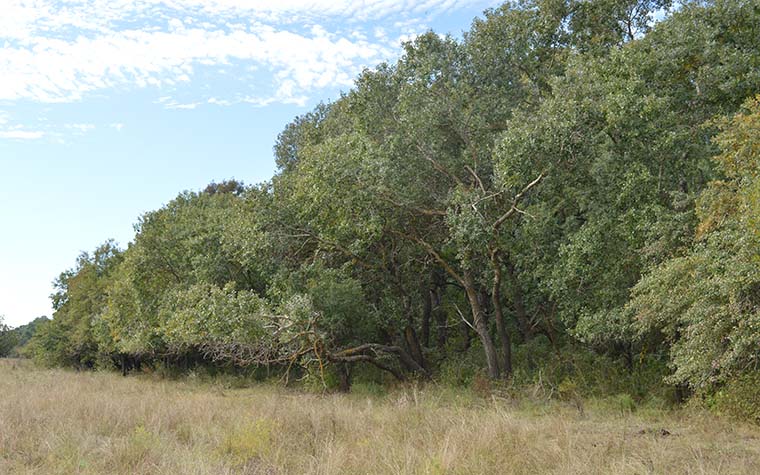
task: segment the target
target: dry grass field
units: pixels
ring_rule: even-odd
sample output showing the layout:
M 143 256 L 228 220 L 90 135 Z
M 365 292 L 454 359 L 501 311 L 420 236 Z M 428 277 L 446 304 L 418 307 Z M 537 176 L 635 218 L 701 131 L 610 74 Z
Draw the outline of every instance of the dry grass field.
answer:
M 321 396 L 294 392 L 267 385 L 245 389 L 229 389 L 220 384 L 162 380 L 145 376 L 124 378 L 117 374 L 36 369 L 21 361 L 0 361 L 0 474 L 410 474 L 522 474 L 543 473 L 568 474 L 665 474 L 760 473 L 760 430 L 699 413 L 644 411 L 631 413 L 590 407 L 580 412 L 576 406 L 557 403 L 527 406 L 499 398 L 483 398 L 434 388 L 397 390 L 386 396 L 334 395 Z

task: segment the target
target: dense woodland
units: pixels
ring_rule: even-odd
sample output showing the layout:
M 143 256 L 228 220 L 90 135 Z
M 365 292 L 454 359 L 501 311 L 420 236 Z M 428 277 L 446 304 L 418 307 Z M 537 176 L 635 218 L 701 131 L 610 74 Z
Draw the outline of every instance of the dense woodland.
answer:
M 688 1 L 672 5 L 668 0 L 527 0 L 486 11 L 459 40 L 429 32 L 406 44 L 399 61 L 363 71 L 350 91 L 287 124 L 275 145 L 278 173 L 268 182 L 249 187 L 232 180 L 181 194 L 163 207 L 139 217 L 134 240 L 123 250 L 111 241 L 84 255 L 55 281 L 54 318 L 40 325 L 24 351 L 42 364 L 88 368 L 226 372 L 303 381 L 327 389 L 349 389 L 352 383 L 390 384 L 393 380 L 429 380 L 452 384 L 515 388 L 538 383 L 551 394 L 627 394 L 637 400 L 683 401 L 688 398 L 760 419 L 760 95 L 760 3 L 755 0 Z

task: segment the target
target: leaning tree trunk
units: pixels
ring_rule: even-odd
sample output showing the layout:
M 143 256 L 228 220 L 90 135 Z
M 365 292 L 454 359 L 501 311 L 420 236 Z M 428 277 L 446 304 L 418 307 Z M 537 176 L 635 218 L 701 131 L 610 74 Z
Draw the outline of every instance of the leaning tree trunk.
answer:
M 486 358 L 488 375 L 491 379 L 498 379 L 500 375 L 497 352 L 492 338 L 489 331 L 485 313 L 480 301 L 478 292 L 475 287 L 474 281 L 470 273 L 466 272 L 464 276 L 465 291 L 471 308 L 473 319 L 473 326 L 483 346 Z

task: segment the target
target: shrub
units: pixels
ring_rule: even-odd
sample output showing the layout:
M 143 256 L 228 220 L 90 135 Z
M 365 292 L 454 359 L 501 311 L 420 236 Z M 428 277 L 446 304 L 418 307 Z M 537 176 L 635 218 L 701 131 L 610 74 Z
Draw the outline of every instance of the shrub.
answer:
M 760 425 L 760 372 L 756 372 L 748 373 L 730 381 L 710 398 L 707 399 L 708 403 L 715 412 L 739 419 L 743 420 L 747 420 Z

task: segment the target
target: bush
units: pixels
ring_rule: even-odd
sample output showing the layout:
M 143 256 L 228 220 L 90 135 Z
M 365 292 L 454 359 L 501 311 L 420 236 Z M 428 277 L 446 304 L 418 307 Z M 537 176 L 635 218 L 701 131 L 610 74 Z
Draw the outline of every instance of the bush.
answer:
M 713 411 L 717 413 L 738 419 L 749 421 L 760 425 L 760 372 L 750 372 L 730 381 L 723 387 L 706 400 Z
M 351 389 L 351 393 L 358 396 L 375 397 L 382 397 L 387 394 L 387 390 L 385 386 L 376 382 L 370 381 L 357 381 L 352 385 Z
M 663 361 L 655 355 L 638 354 L 630 364 L 621 358 L 614 358 L 568 342 L 556 352 L 545 337 L 538 336 L 526 344 L 518 346 L 514 349 L 514 371 L 513 384 L 517 387 L 532 387 L 534 394 L 541 397 L 566 399 L 603 397 L 612 394 L 625 394 L 634 401 L 640 402 L 654 398 L 665 400 L 672 399 L 672 388 L 662 383 L 667 373 L 667 367 Z
M 447 359 L 440 365 L 438 380 L 444 385 L 455 387 L 470 387 L 479 371 L 484 367 L 483 352 L 479 345 L 473 345 L 468 351 Z
M 325 391 L 334 392 L 339 390 L 340 384 L 340 378 L 335 365 L 326 365 L 321 370 L 318 364 L 312 364 L 304 368 L 305 374 L 299 380 L 303 388 L 310 392 L 320 393 Z M 291 378 L 295 373 L 291 374 Z

